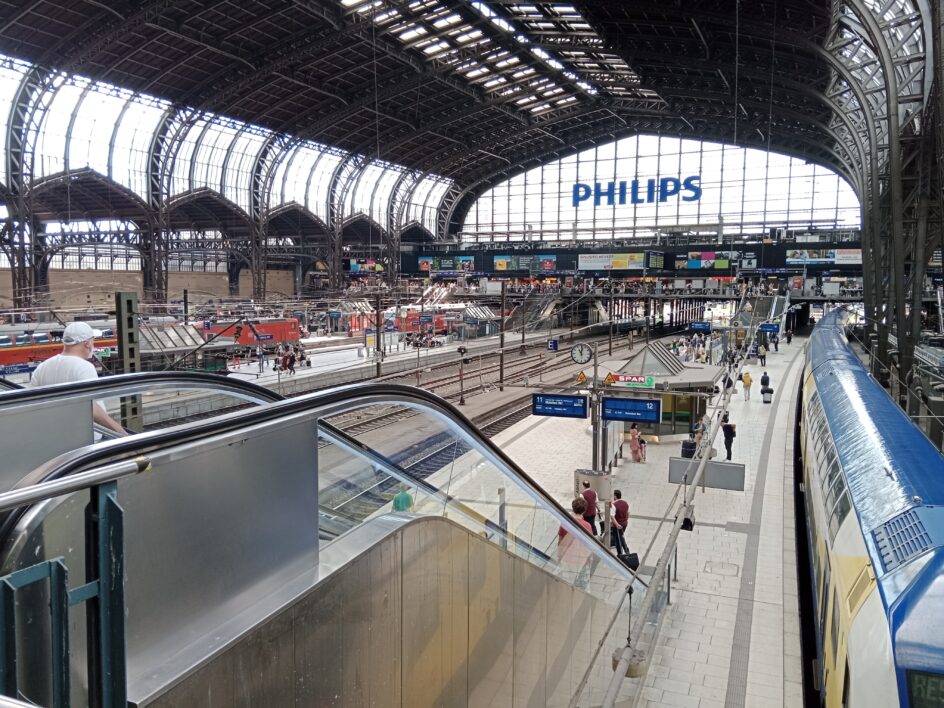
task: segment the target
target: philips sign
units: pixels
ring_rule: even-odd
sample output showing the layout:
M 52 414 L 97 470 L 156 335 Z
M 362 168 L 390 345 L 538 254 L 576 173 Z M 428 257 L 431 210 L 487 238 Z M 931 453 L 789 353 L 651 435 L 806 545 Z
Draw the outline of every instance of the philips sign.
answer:
M 689 176 L 683 179 L 673 177 L 653 178 L 644 181 L 638 180 L 601 183 L 596 181 L 593 186 L 583 183 L 574 184 L 572 194 L 572 204 L 574 208 L 593 197 L 593 205 L 598 206 L 604 202 L 608 205 L 640 204 L 657 202 L 666 202 L 669 198 L 681 194 L 682 201 L 698 201 L 702 194 L 700 176 Z

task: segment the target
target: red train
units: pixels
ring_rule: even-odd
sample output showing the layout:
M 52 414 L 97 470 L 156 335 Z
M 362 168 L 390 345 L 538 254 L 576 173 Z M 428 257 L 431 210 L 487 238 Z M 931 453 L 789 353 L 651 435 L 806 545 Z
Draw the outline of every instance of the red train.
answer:
M 248 346 L 260 343 L 264 345 L 275 345 L 281 342 L 298 342 L 301 335 L 299 321 L 294 318 L 264 318 L 241 321 L 237 320 L 223 320 L 214 322 L 208 321 L 204 323 L 204 334 L 208 337 L 222 332 L 221 337 L 233 337 L 241 346 Z
M 0 366 L 10 366 L 42 362 L 62 352 L 62 342 L 49 342 L 49 337 L 25 338 L 29 341 L 24 342 L 24 336 L 16 337 L 16 343 L 4 346 L 0 340 Z M 95 340 L 95 347 L 101 349 L 117 347 L 117 340 L 114 336 L 104 337 Z

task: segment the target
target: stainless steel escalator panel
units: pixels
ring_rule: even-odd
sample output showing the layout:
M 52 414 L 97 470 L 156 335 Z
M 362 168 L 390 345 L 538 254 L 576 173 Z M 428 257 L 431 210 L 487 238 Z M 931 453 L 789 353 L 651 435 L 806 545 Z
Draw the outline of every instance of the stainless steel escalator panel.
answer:
M 244 431 L 234 431 L 201 443 L 172 447 L 151 454 L 151 472 L 119 481 L 118 496 L 125 513 L 126 621 L 129 696 L 146 695 L 184 675 L 286 604 L 286 587 L 298 592 L 311 586 L 318 566 L 317 446 L 311 415 L 296 415 L 294 420 L 279 420 Z M 83 533 L 85 493 L 34 507 L 21 521 L 4 553 L 4 573 L 47 558 L 62 557 L 79 581 L 84 563 Z M 42 657 L 36 657 L 33 680 L 23 686 L 24 694 L 41 705 L 47 705 Z M 84 666 L 84 632 L 82 623 L 72 618 L 73 666 Z M 85 700 L 82 671 L 73 675 L 73 696 L 78 705 Z
M 0 492 L 14 488 L 23 477 L 43 463 L 61 454 L 91 444 L 95 438 L 92 420 L 92 401 L 114 401 L 113 409 L 124 396 L 141 396 L 145 413 L 154 405 L 170 405 L 179 394 L 208 401 L 216 400 L 223 405 L 223 398 L 232 405 L 248 403 L 259 405 L 283 399 L 280 395 L 245 382 L 232 381 L 220 376 L 168 372 L 110 377 L 72 384 L 0 392 L 0 438 L 3 442 L 3 457 L 0 461 Z M 158 403 L 149 396 L 162 396 L 165 403 Z M 118 418 L 118 410 L 112 410 L 113 415 Z
M 583 673 L 597 640 L 595 616 L 608 619 L 613 608 L 583 590 L 571 586 L 498 547 L 469 530 L 444 518 L 388 515 L 367 522 L 323 553 L 322 565 L 331 552 L 348 559 L 330 571 L 322 571 L 311 589 L 168 690 L 140 699 L 135 705 L 153 708 L 205 704 L 208 694 L 228 706 L 251 700 L 261 705 L 350 706 L 464 706 L 484 708 L 567 706 Z M 603 651 L 609 655 L 623 640 L 618 636 L 606 641 Z M 233 686 L 234 672 L 241 670 L 239 692 Z

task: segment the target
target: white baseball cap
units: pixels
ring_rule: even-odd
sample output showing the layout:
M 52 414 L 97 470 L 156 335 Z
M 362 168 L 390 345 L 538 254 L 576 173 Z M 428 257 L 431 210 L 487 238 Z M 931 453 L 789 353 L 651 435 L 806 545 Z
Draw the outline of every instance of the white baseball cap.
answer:
M 101 331 L 93 328 L 85 322 L 73 322 L 65 327 L 62 338 L 63 343 L 67 345 L 79 344 L 98 337 L 102 335 Z

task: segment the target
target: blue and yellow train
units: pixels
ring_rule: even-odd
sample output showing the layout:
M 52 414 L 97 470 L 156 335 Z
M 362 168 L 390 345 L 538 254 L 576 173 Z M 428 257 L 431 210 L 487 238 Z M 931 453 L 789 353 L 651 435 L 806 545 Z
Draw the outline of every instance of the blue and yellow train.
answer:
M 836 310 L 819 321 L 807 346 L 801 403 L 800 430 L 804 499 L 810 555 L 817 656 L 814 682 L 826 707 L 857 706 L 928 708 L 944 706 L 944 457 L 869 373 L 845 339 L 848 314 Z

